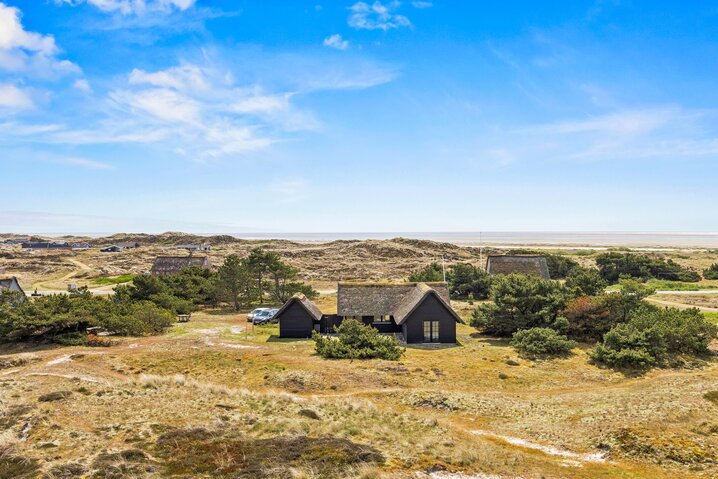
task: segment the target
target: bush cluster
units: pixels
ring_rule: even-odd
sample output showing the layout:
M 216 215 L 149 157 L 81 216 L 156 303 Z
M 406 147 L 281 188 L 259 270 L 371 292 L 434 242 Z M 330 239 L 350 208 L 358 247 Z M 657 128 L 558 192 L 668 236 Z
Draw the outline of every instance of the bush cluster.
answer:
M 638 278 L 643 280 L 654 279 L 687 282 L 699 282 L 701 278 L 698 273 L 682 266 L 670 259 L 666 260 L 662 258 L 643 254 L 609 252 L 601 254 L 596 257 L 596 263 L 603 278 L 612 284 L 618 282 L 619 278 L 626 277 Z
M 446 279 L 448 283 L 450 294 L 452 298 L 486 299 L 489 295 L 491 283 L 491 276 L 482 269 L 482 267 L 473 265 L 469 263 L 458 263 L 449 267 L 446 272 Z M 409 277 L 409 281 L 414 282 L 434 282 L 443 281 L 444 275 L 443 268 L 441 264 L 434 262 L 422 269 L 413 273 Z
M 703 275 L 705 279 L 711 280 L 715 280 L 718 279 L 718 263 L 714 263 L 708 268 L 703 271 Z
M 365 325 L 354 319 L 346 319 L 336 329 L 338 336 L 334 337 L 325 336 L 315 332 L 313 337 L 317 354 L 327 359 L 371 359 L 376 358 L 390 360 L 399 360 L 404 351 L 393 337 L 380 334 L 376 329 Z
M 532 329 L 520 330 L 513 334 L 511 345 L 520 352 L 525 354 L 534 356 L 549 355 L 561 355 L 569 353 L 576 345 L 575 341 L 569 339 L 565 336 L 550 328 L 530 328 Z
M 134 302 L 121 302 L 94 296 L 87 292 L 75 295 L 65 295 L 43 296 L 32 301 L 28 301 L 11 308 L 0 308 L 0 342 L 44 339 L 57 340 L 64 344 L 80 344 L 87 328 L 98 326 L 117 334 L 136 336 L 155 334 L 165 331 L 174 321 L 174 314 L 148 301 Z
M 625 368 L 644 368 L 665 364 L 673 358 L 680 355 L 699 356 L 708 354 L 708 346 L 718 331 L 715 325 L 707 321 L 698 309 L 679 310 L 675 308 L 659 308 L 646 304 L 633 312 L 628 322 L 617 325 L 604 335 L 603 341 L 596 346 L 590 355 L 594 360 L 614 367 Z
M 482 329 L 489 334 L 505 337 L 511 337 L 516 331 L 538 327 L 548 327 L 558 330 L 564 329 L 567 325 L 566 319 L 560 316 L 570 295 L 568 290 L 562 285 L 555 281 L 542 279 L 532 275 L 511 274 L 505 276 L 501 275 L 494 278 L 491 290 L 492 303 L 481 305 L 474 312 L 471 322 L 472 326 Z

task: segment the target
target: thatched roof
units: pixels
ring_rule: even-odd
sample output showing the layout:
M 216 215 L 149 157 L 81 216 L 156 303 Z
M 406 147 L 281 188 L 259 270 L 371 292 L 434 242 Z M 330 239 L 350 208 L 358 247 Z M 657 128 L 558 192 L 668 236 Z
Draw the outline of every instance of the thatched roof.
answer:
M 151 269 L 151 273 L 155 275 L 166 274 L 178 274 L 182 269 L 190 267 L 197 267 L 209 269 L 211 265 L 207 256 L 191 256 L 160 256 L 156 258 Z
M 534 275 L 544 279 L 550 279 L 547 262 L 545 256 L 535 255 L 490 255 L 487 260 L 487 272 L 492 275 L 501 274 L 511 274 L 515 273 L 519 274 Z
M 11 276 L 2 276 L 0 279 L 0 290 L 4 289 L 14 291 L 18 291 L 24 293 L 23 289 L 20 287 L 19 283 L 16 278 L 17 277 Z
M 394 316 L 396 322 L 400 324 L 428 294 L 435 294 L 450 311 L 455 314 L 449 305 L 449 293 L 447 283 L 441 282 L 431 283 L 399 283 L 395 284 L 369 283 L 339 283 L 337 297 L 338 309 L 337 313 L 341 316 L 376 316 L 389 315 Z
M 293 304 L 298 303 L 317 321 L 321 320 L 322 316 L 322 313 L 319 309 L 311 300 L 301 293 L 297 293 L 285 303 L 275 315 L 277 317 L 281 316 L 281 314 Z
M 447 310 L 454 317 L 457 322 L 463 323 L 463 321 L 451 307 L 448 302 L 448 296 L 445 300 L 440 293 L 435 289 L 429 286 L 425 283 L 418 283 L 404 298 L 402 302 L 397 307 L 393 312 L 394 320 L 400 326 L 424 300 L 428 296 L 433 295 Z M 448 287 L 447 292 L 448 295 Z

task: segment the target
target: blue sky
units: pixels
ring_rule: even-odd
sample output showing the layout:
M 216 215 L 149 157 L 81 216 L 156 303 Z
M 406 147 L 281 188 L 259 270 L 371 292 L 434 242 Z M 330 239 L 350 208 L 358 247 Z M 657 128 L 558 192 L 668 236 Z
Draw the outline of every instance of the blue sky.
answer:
M 462 231 L 718 231 L 718 2 L 562 1 L 385 1 L 33 0 L 0 0 L 0 171 L 4 195 L 0 212 L 0 232 L 46 232 L 189 231 L 193 232 Z

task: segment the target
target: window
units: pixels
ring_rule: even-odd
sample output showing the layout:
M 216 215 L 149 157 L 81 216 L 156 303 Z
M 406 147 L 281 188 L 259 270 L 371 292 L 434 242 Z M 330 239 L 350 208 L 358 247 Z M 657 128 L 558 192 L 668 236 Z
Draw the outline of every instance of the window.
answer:
M 439 321 L 430 321 L 423 321 L 424 342 L 432 343 L 439 342 Z
M 387 323 L 391 321 L 391 316 L 389 315 L 381 315 L 377 316 L 373 316 L 373 323 Z

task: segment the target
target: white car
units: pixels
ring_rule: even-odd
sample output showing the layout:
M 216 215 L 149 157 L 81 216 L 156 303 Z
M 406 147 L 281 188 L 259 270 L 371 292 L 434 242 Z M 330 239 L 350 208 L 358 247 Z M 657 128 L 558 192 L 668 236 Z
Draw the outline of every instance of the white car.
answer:
M 247 318 L 247 322 L 252 322 L 254 319 L 255 315 L 256 315 L 261 312 L 270 310 L 270 308 L 257 308 L 252 311 L 253 312 L 248 313 Z

